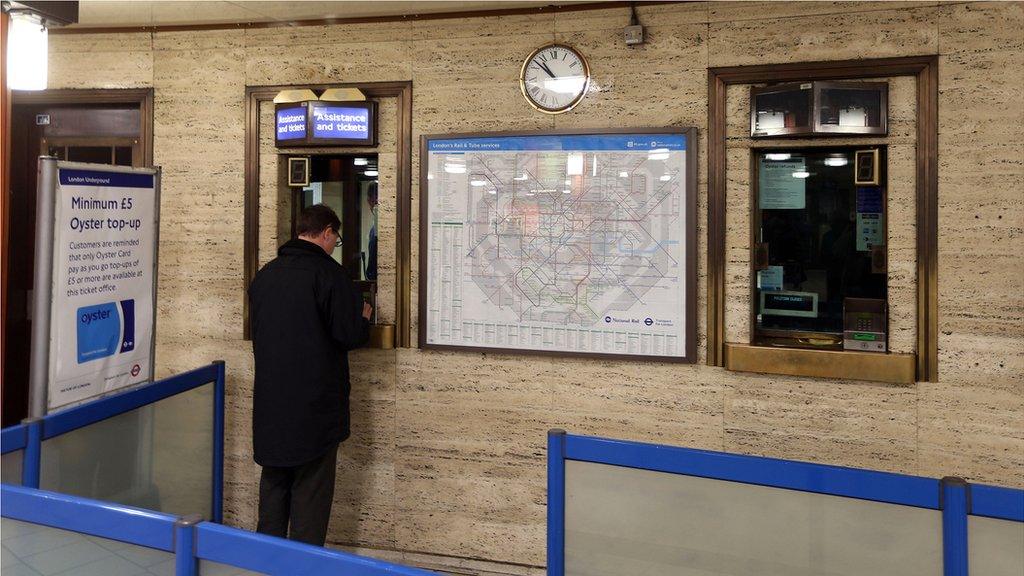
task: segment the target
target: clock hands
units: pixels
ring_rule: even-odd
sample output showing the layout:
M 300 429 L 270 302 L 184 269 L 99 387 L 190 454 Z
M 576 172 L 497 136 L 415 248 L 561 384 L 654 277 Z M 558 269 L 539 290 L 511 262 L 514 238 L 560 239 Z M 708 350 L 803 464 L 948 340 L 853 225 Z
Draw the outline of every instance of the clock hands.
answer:
M 539 65 L 551 78 L 555 78 L 556 76 L 555 75 L 545 63 L 541 62 L 540 61 Z

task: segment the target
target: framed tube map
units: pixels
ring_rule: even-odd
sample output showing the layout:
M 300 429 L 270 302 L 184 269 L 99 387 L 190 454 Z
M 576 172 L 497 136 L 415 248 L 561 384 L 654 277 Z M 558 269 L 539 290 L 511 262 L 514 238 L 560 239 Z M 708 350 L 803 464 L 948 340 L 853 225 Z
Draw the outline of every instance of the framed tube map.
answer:
M 419 342 L 423 348 L 651 359 L 696 362 L 696 184 L 696 128 L 653 128 L 645 129 L 421 136 Z

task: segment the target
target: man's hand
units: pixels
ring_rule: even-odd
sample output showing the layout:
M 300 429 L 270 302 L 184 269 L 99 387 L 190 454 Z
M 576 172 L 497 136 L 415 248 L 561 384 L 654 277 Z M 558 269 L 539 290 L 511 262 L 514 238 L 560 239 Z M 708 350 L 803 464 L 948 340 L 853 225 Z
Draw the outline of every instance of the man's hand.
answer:
M 370 319 L 372 315 L 373 307 L 369 303 L 365 302 L 363 304 L 362 317 L 367 320 L 371 320 Z

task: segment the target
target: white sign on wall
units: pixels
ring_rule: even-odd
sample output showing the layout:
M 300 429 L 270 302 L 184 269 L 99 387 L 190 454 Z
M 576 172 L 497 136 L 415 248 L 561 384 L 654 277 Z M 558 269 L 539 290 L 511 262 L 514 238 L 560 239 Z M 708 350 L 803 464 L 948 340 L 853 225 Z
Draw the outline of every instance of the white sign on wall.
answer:
M 50 327 L 48 409 L 52 409 L 81 401 L 135 384 L 152 380 L 158 221 L 158 176 L 155 170 L 60 162 L 56 181 L 52 297 Z

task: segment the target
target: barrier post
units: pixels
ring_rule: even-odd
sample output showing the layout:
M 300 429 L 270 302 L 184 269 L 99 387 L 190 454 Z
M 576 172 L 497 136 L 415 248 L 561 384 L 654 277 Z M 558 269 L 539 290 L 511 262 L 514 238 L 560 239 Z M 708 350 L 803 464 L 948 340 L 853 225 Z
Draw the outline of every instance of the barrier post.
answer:
M 38 160 L 34 261 L 30 372 L 29 377 L 29 402 L 28 417 L 40 418 L 46 415 L 49 373 L 49 355 L 52 294 L 55 212 L 57 177 L 57 158 L 48 156 L 40 156 Z
M 22 486 L 32 488 L 39 488 L 40 482 L 41 454 L 41 445 L 43 433 L 43 418 L 29 418 L 22 421 L 26 428 L 26 442 L 24 450 L 22 469 Z
M 217 369 L 214 392 L 214 407 L 213 422 L 214 426 L 213 451 L 212 498 L 212 520 L 217 523 L 222 523 L 223 503 L 223 471 L 224 449 L 224 431 L 225 385 L 226 369 L 224 361 L 218 360 L 213 363 Z
M 202 521 L 202 517 L 198 515 L 191 515 L 177 519 L 174 526 L 175 576 L 196 576 L 198 572 L 198 561 L 195 553 L 196 525 Z
M 967 517 L 969 510 L 969 488 L 967 483 L 964 479 L 957 477 L 944 477 L 940 482 L 940 503 L 942 511 L 943 559 L 943 576 L 968 576 L 968 532 Z
M 565 445 L 566 431 L 559 429 L 550 429 L 548 435 L 547 470 L 548 474 L 547 491 L 547 524 L 548 528 L 547 549 L 547 576 L 563 576 L 565 568 L 564 559 L 565 535 Z

